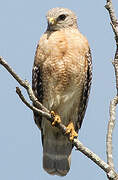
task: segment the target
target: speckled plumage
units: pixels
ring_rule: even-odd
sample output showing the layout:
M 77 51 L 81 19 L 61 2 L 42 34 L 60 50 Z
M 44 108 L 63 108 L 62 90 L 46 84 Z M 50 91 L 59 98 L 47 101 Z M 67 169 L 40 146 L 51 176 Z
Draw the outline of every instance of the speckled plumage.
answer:
M 67 9 L 63 8 L 54 8 L 47 13 L 48 26 L 47 30 L 44 34 L 40 39 L 37 48 L 34 62 L 32 78 L 32 87 L 36 96 L 43 105 L 49 109 L 54 111 L 60 115 L 62 122 L 67 126 L 71 120 L 77 133 L 81 126 L 84 116 L 88 101 L 88 99 L 91 83 L 92 74 L 91 59 L 91 55 L 89 45 L 87 40 L 79 31 L 77 27 L 77 22 L 75 14 L 71 11 Z M 34 118 L 36 123 L 41 130 L 42 135 L 43 149 L 43 166 L 46 171 L 51 174 L 61 175 L 62 176 L 66 175 L 70 168 L 70 160 L 72 148 L 72 143 L 65 137 L 61 133 L 56 127 L 52 127 L 50 123 L 40 116 L 35 113 Z M 55 21 L 50 21 L 51 17 Z

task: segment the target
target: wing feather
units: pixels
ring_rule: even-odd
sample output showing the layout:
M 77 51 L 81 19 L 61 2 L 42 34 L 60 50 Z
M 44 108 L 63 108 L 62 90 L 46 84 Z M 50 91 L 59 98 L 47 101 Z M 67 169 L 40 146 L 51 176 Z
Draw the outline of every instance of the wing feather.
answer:
M 38 100 L 42 103 L 43 101 L 43 89 L 42 78 L 42 74 L 39 66 L 37 66 L 34 64 L 32 71 L 32 88 L 34 92 L 34 93 Z M 35 123 L 39 126 L 37 127 L 41 128 L 41 124 L 42 116 L 34 112 L 34 117 Z
M 92 75 L 92 60 L 90 48 L 89 51 L 86 55 L 86 56 L 88 63 L 88 69 L 86 75 L 85 82 L 83 88 L 83 92 L 81 97 L 81 101 L 79 102 L 81 102 L 79 106 L 78 115 L 78 120 L 76 128 L 77 133 L 78 131 L 81 127 L 85 113 L 87 107 L 90 91 L 91 87 Z

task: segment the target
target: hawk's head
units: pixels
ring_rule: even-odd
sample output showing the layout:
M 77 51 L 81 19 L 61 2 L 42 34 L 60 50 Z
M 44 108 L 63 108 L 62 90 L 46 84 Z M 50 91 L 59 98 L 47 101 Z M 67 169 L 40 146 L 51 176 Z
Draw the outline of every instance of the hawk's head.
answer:
M 66 8 L 54 8 L 50 10 L 49 10 L 46 16 L 47 18 L 48 26 L 48 30 L 53 31 L 59 30 L 63 28 L 68 28 L 70 27 L 77 28 L 77 18 L 75 14 L 70 10 Z

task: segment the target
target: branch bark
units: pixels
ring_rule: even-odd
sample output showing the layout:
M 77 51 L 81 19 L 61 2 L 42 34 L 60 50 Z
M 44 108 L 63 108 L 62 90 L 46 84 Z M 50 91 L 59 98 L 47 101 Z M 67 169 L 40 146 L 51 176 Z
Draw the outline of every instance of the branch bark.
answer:
M 110 103 L 110 119 L 108 125 L 108 130 L 106 140 L 106 145 L 107 159 L 107 163 L 114 169 L 113 157 L 112 152 L 112 137 L 113 131 L 115 124 L 116 116 L 116 112 L 115 112 L 117 104 L 118 104 L 118 21 L 116 16 L 115 13 L 112 3 L 112 0 L 107 0 L 107 2 L 105 6 L 108 11 L 110 16 L 112 29 L 115 35 L 116 49 L 116 51 L 114 59 L 112 63 L 114 67 L 116 80 L 116 86 L 117 94 Z
M 117 96 L 118 94 L 118 21 L 116 17 L 114 9 L 112 4 L 112 0 L 107 0 L 107 2 L 105 6 L 105 7 L 108 11 L 110 16 L 111 21 L 111 25 L 114 33 L 115 35 L 116 49 L 116 51 L 114 59 L 112 63 L 113 63 L 114 68 L 115 72 L 116 82 Z
M 110 119 L 108 123 L 108 128 L 106 140 L 106 145 L 107 159 L 107 163 L 114 169 L 113 157 L 112 152 L 112 138 L 113 130 L 115 125 L 116 113 L 116 106 L 118 103 L 118 96 L 116 96 L 110 103 Z

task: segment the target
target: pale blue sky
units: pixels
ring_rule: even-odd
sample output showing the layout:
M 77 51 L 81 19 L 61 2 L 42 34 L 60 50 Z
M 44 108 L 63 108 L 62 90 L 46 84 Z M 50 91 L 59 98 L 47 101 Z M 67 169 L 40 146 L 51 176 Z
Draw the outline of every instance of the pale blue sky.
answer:
M 38 0 L 3 0 L 5 1 L 0 0 L 0 56 L 3 56 L 6 60 L 22 78 L 26 79 L 31 82 L 31 75 L 33 60 L 37 43 L 43 33 L 46 29 L 46 22 L 45 15 L 48 9 L 55 7 L 65 7 L 75 11 L 78 17 L 79 30 L 87 37 L 91 48 L 93 60 L 93 80 L 91 94 L 88 107 L 81 131 L 79 133 L 79 139 L 88 147 L 95 152 L 106 161 L 105 138 L 106 140 L 107 125 L 109 117 L 109 105 L 110 99 L 116 94 L 115 86 L 114 71 L 111 62 L 115 52 L 115 44 L 111 27 L 110 26 L 108 13 L 104 7 L 106 1 L 97 1 L 93 0 L 89 1 L 83 0 L 49 0 L 51 1 L 45 0 L 42 1 Z M 19 99 L 15 92 L 15 87 L 18 86 L 17 82 L 11 77 L 3 67 L 0 67 L 0 144 L 0 180 L 40 180 L 44 179 L 49 180 L 61 179 L 60 177 L 48 175 L 42 168 L 42 149 L 40 132 L 34 122 L 32 113 Z M 76 151 L 73 148 L 71 169 L 67 176 L 62 178 L 64 180 L 79 180 L 94 179 L 98 180 L 107 179 L 105 173 L 98 167 L 81 153 Z M 117 166 L 118 162 L 118 145 L 117 141 L 118 133 L 118 122 L 116 122 L 116 128 L 113 136 L 115 165 Z M 117 0 L 113 0 L 113 4 L 117 6 Z M 118 16 L 118 8 L 116 8 L 117 14 Z

